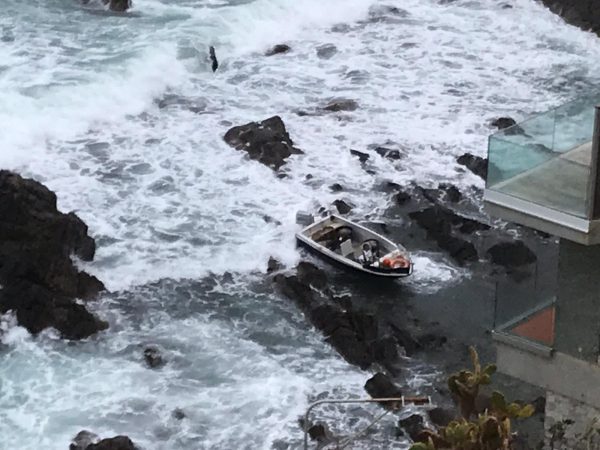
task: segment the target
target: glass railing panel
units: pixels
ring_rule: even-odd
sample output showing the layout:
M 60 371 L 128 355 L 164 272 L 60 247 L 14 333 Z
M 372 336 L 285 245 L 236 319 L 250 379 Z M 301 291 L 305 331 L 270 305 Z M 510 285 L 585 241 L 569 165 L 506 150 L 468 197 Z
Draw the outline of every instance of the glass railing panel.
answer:
M 590 176 L 591 146 L 594 124 L 595 106 L 600 103 L 600 96 L 590 96 L 563 105 L 491 136 L 489 140 L 488 153 L 489 164 L 488 168 L 487 189 L 498 191 L 543 206 L 583 218 L 587 217 L 587 194 Z
M 592 141 L 595 112 L 595 106 L 600 103 L 600 96 L 591 96 L 570 102 L 555 109 L 555 126 L 552 150 L 556 153 L 564 153 Z
M 524 340 L 550 347 L 554 346 L 556 331 L 556 307 L 558 254 L 547 255 L 543 261 L 538 260 L 532 274 L 526 280 L 519 280 L 507 278 L 497 283 L 494 313 L 494 328 L 496 332 L 514 336 Z

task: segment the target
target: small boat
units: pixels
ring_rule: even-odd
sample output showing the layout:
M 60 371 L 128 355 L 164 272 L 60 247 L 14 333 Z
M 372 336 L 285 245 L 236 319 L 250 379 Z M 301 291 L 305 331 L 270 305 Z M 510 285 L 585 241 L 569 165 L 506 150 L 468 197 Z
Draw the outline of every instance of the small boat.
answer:
M 374 232 L 360 225 L 333 214 L 315 222 L 312 221 L 312 216 L 301 212 L 297 216 L 297 222 L 308 225 L 296 234 L 297 242 L 347 267 L 369 274 L 381 277 L 394 278 L 406 277 L 412 273 L 413 267 L 409 254 L 405 248 Z

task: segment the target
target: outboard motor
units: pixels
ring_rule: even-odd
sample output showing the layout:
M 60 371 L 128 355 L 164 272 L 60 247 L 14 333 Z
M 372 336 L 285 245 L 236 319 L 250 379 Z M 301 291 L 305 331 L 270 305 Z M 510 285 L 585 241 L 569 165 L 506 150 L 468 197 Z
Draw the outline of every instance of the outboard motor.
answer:
M 303 211 L 298 211 L 296 214 L 296 223 L 305 227 L 314 223 L 314 219 L 313 215 L 307 212 Z

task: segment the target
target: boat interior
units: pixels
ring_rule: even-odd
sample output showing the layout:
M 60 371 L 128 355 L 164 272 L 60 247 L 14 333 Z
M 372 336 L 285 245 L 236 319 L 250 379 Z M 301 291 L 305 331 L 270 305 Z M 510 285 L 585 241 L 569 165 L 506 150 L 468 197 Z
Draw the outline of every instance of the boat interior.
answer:
M 378 258 L 397 249 L 385 241 L 377 238 L 377 235 L 366 230 L 352 226 L 348 223 L 340 220 L 334 216 L 330 216 L 329 218 L 306 229 L 303 234 L 312 240 L 345 258 L 364 264 L 369 264 L 375 262 Z

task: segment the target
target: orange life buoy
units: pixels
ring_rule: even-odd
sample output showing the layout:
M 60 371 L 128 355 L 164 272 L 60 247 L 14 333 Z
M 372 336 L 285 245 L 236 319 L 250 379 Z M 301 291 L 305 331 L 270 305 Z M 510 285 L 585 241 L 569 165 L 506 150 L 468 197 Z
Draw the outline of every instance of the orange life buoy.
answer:
M 410 265 L 410 263 L 405 257 L 399 256 L 391 258 L 384 258 L 382 261 L 382 266 L 394 269 L 401 268 L 408 268 Z

